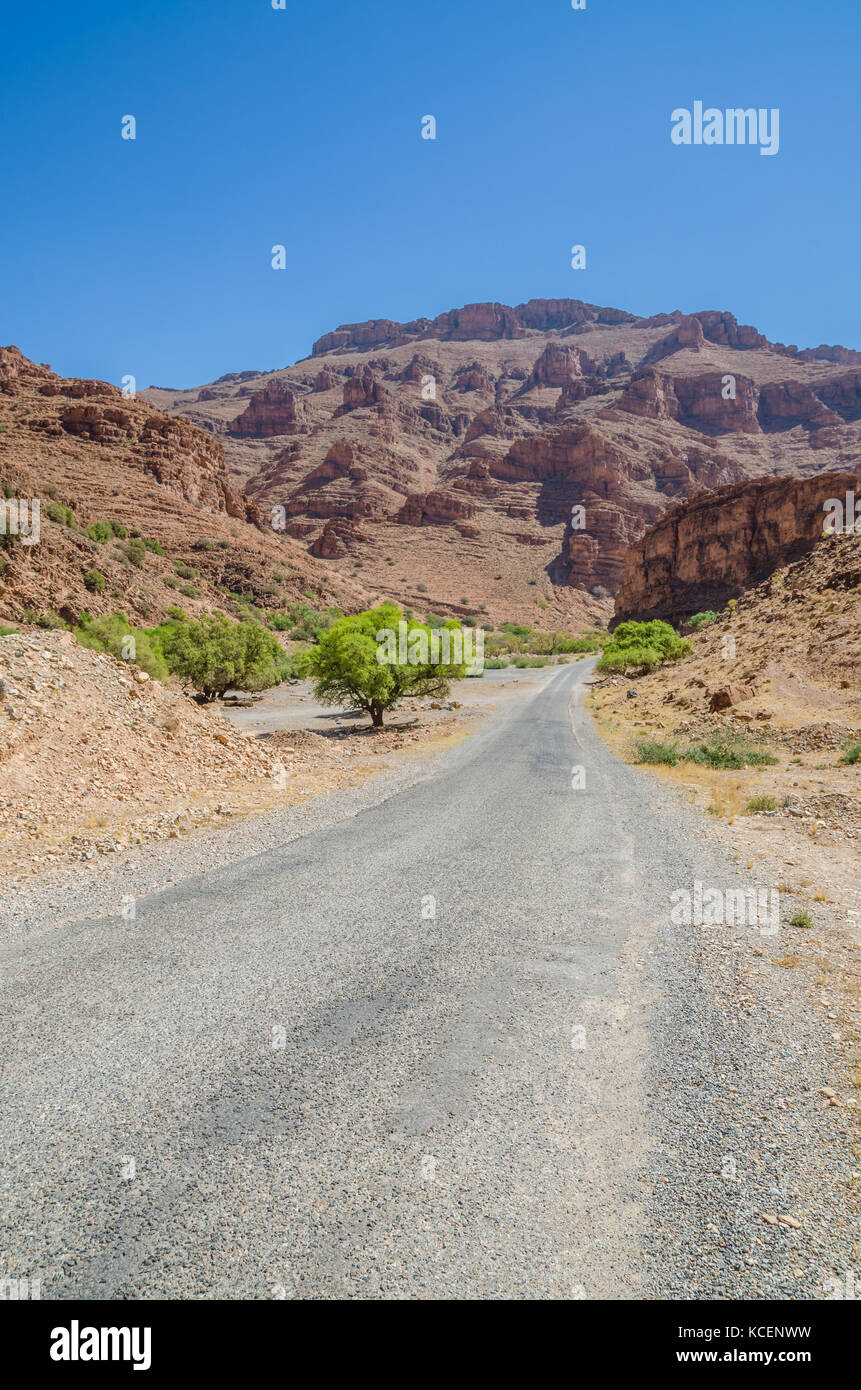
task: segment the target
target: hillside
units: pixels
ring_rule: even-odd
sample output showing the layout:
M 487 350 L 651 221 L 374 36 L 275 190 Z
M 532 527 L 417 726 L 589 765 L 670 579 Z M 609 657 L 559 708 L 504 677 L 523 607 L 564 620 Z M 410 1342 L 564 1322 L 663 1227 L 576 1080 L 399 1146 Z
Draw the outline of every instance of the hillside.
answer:
M 70 622 L 85 608 L 95 615 L 120 609 L 141 620 L 160 620 L 172 604 L 191 613 L 235 606 L 228 594 L 240 594 L 267 608 L 281 607 L 309 592 L 319 601 L 360 605 L 365 591 L 351 579 L 338 577 L 292 538 L 274 534 L 250 499 L 230 480 L 220 441 L 188 422 L 167 416 L 139 397 L 132 398 L 105 382 L 62 378 L 12 348 L 0 349 L 0 496 L 40 500 L 39 543 L 25 546 L 8 535 L 0 541 L 0 618 L 16 622 L 54 611 Z M 84 529 L 97 522 L 115 522 L 114 533 L 102 542 L 88 538 Z
M 713 622 L 690 635 L 691 654 L 648 673 L 598 679 L 592 698 L 593 709 L 612 745 L 630 757 L 637 737 L 684 750 L 709 737 L 764 745 L 778 761 L 773 765 L 714 771 L 686 761 L 660 767 L 661 773 L 678 781 L 715 814 L 738 815 L 754 795 L 771 797 L 774 830 L 800 832 L 838 845 L 861 837 L 861 761 L 843 762 L 845 751 L 861 744 L 861 535 L 836 535 L 820 540 L 807 556 L 779 569 L 724 609 Z M 849 856 L 857 875 L 857 850 Z
M 609 617 L 627 546 L 673 504 L 698 492 L 765 475 L 800 477 L 852 467 L 861 445 L 861 354 L 841 346 L 804 349 L 773 342 L 725 312 L 667 313 L 646 318 L 573 300 L 534 300 L 522 305 L 479 304 L 403 325 L 386 319 L 344 326 L 318 339 L 309 358 L 274 372 L 237 371 L 194 390 L 149 389 L 143 395 L 162 410 L 200 425 L 222 442 L 232 479 L 265 511 L 283 506 L 287 532 L 311 555 L 324 558 L 340 576 L 360 580 L 410 606 L 457 614 L 484 609 L 489 617 L 569 627 Z

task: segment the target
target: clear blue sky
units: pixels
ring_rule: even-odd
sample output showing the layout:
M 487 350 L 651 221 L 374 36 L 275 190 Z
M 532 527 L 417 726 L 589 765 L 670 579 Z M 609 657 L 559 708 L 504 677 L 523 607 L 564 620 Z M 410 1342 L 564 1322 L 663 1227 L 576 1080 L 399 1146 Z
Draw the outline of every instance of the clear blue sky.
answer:
M 267 0 L 178 0 L 175 4 L 50 1 L 5 8 L 0 92 L 2 341 L 66 374 L 178 386 L 198 384 L 231 370 L 276 368 L 308 354 L 314 339 L 343 321 L 430 316 L 470 301 L 572 296 L 639 312 L 726 307 L 776 340 L 861 346 L 858 249 L 861 244 L 861 2 L 851 0 L 588 0 L 585 12 L 562 0 L 293 0 L 281 12 Z M 699 99 L 707 105 L 780 108 L 780 152 L 765 158 L 754 148 L 673 146 L 670 111 Z M 438 121 L 436 142 L 420 139 L 420 121 L 428 113 Z M 271 270 L 270 247 L 287 245 L 287 271 Z M 573 243 L 587 246 L 587 270 L 569 268 Z M 120 139 L 121 117 L 136 116 L 137 140 Z

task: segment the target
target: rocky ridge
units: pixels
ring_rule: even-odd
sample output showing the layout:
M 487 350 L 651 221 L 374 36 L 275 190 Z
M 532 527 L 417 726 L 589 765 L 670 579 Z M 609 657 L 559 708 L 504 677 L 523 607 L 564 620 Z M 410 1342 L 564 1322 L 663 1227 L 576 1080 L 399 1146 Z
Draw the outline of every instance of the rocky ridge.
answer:
M 861 373 L 852 350 L 833 345 L 809 350 L 774 342 L 722 310 L 640 316 L 565 298 L 517 305 L 479 304 L 403 324 L 387 319 L 344 325 L 316 341 L 311 358 L 268 374 L 234 373 L 200 390 L 145 392 L 155 405 L 206 428 L 222 443 L 232 476 L 266 514 L 283 507 L 287 534 L 341 574 L 420 611 L 512 618 L 550 627 L 605 620 L 621 578 L 625 549 L 676 502 L 702 491 L 765 476 L 803 477 L 850 467 L 861 445 Z

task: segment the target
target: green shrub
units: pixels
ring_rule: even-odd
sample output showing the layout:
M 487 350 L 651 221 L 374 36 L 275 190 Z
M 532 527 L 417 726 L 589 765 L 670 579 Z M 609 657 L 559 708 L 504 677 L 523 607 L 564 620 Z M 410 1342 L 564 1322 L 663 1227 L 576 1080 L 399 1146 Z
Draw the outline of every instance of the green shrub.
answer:
M 84 584 L 88 591 L 96 593 L 102 593 L 106 585 L 106 580 L 104 574 L 100 571 L 96 569 L 88 569 L 84 575 Z
M 705 610 L 691 616 L 688 620 L 688 627 L 695 632 L 701 628 L 717 621 L 718 614 L 711 610 Z
M 199 591 L 191 584 L 186 583 L 180 585 L 179 590 L 180 594 L 188 598 L 195 598 L 199 597 Z
M 210 538 L 198 538 L 194 543 L 193 548 L 198 551 L 211 551 L 215 549 L 215 544 Z
M 36 617 L 35 621 L 37 626 L 44 629 L 53 630 L 65 629 L 67 625 L 60 615 L 53 610 L 48 610 L 43 614 Z
M 773 811 L 777 809 L 776 801 L 771 797 L 766 795 L 760 795 L 751 799 L 746 803 L 745 810 L 748 813 L 754 813 L 762 811 Z
M 169 671 L 157 638 L 154 634 L 145 630 L 132 628 L 124 615 L 119 613 L 92 620 L 80 621 L 73 634 L 81 645 L 91 650 L 112 655 L 117 659 L 133 661 L 155 679 L 167 679 Z
M 527 668 L 537 668 L 546 667 L 550 662 L 550 658 L 545 656 L 524 656 L 522 657 L 517 657 L 514 662 L 515 667 L 522 669 Z
M 502 669 L 507 668 L 509 664 L 507 660 L 496 658 L 489 658 L 491 659 L 486 659 L 484 663 L 485 669 Z
M 153 539 L 144 538 L 144 544 L 146 549 L 160 556 L 165 556 L 165 551 L 159 542 Z
M 664 743 L 658 740 L 650 739 L 640 739 L 635 742 L 635 762 L 642 764 L 676 766 L 682 757 L 676 745 Z
M 132 538 L 120 547 L 121 552 L 131 564 L 137 567 L 142 567 L 146 557 L 146 548 L 142 540 Z
M 0 637 L 4 637 L 10 635 L 12 635 L 18 631 L 18 629 L 14 628 L 7 627 L 0 625 Z
M 748 766 L 773 765 L 780 761 L 766 750 L 750 746 L 746 742 L 732 736 L 718 733 L 710 736 L 708 740 L 690 746 L 685 753 L 685 758 L 695 763 L 725 770 L 738 770 Z
M 642 667 L 648 670 L 667 661 L 677 660 L 691 650 L 690 642 L 680 638 L 671 625 L 661 620 L 654 620 L 647 622 L 626 622 L 619 624 L 606 646 L 597 665 L 598 671 L 611 671 L 624 670 L 629 667 Z
M 128 531 L 124 524 L 117 520 L 112 519 L 109 524 L 114 536 L 120 539 L 126 539 L 128 536 Z
M 71 508 L 56 501 L 48 501 L 45 505 L 44 510 L 47 517 L 56 523 L 71 528 L 76 528 L 76 522 L 75 517 Z
M 789 920 L 791 926 L 802 928 L 811 928 L 813 924 L 812 920 L 809 914 L 806 910 L 797 910 Z
M 846 745 L 841 761 L 845 764 L 858 764 L 861 760 L 861 743 Z
M 168 616 L 178 621 L 184 621 L 187 617 L 186 611 L 182 607 L 175 605 L 170 605 L 167 610 Z
M 198 577 L 198 572 L 193 568 L 182 561 L 175 561 L 174 564 L 177 575 L 182 579 L 192 580 Z M 235 597 L 239 597 L 237 594 Z
M 111 540 L 113 533 L 110 524 L 104 521 L 98 521 L 87 527 L 84 534 L 90 539 L 97 543 L 101 544 Z

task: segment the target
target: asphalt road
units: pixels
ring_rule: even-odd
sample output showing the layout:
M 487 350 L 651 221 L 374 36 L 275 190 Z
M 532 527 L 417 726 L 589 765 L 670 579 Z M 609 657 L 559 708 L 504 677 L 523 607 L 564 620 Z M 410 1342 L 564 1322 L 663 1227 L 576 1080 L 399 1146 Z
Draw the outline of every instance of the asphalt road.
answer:
M 437 761 L 418 784 L 327 829 L 138 900 L 133 922 L 118 915 L 70 923 L 2 951 L 2 1247 L 6 1274 L 42 1279 L 42 1298 L 681 1298 L 697 1273 L 709 1204 L 690 1197 L 699 1179 L 682 1175 L 670 1213 L 654 1215 L 655 1170 L 685 1130 L 670 1114 L 678 1080 L 655 1083 L 654 1053 L 680 1049 L 680 1065 L 705 1076 L 716 1059 L 738 1066 L 734 1043 L 720 1041 L 693 957 L 674 964 L 673 952 L 697 949 L 685 941 L 655 942 L 671 889 L 704 874 L 703 855 L 659 786 L 609 755 L 580 708 L 587 661 L 552 672 Z M 731 1284 L 734 1245 L 715 1254 L 706 1296 Z M 699 1148 L 717 1110 L 697 1089 Z M 668 1037 L 667 997 L 685 988 L 676 1037 Z M 779 1296 L 782 1273 L 765 1272 L 761 1289 Z M 719 1155 L 727 1136 L 707 1133 L 706 1152 Z M 573 767 L 584 768 L 585 786 L 572 786 Z

